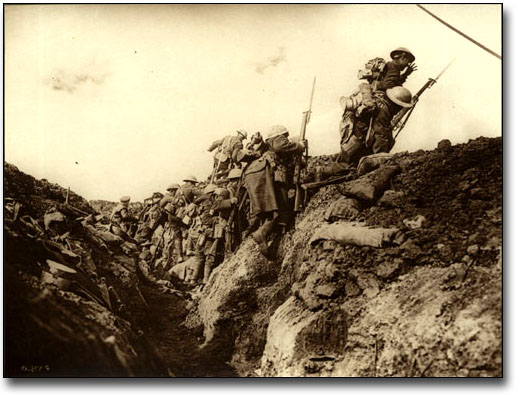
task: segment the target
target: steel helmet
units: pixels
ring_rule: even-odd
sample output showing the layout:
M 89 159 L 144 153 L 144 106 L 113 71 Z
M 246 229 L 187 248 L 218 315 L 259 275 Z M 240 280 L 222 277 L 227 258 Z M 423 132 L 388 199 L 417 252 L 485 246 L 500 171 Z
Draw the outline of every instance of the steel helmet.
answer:
M 182 180 L 185 182 L 191 182 L 198 183 L 198 182 L 197 178 L 193 175 L 189 175 Z
M 288 129 L 285 126 L 281 125 L 275 125 L 270 128 L 267 134 L 267 139 L 268 139 L 279 136 L 280 135 L 284 135 L 284 134 L 288 135 L 289 133 Z
M 237 130 L 237 134 L 243 136 L 243 138 L 247 138 L 247 131 L 243 130 Z
M 223 198 L 224 199 L 228 199 L 230 195 L 230 191 L 224 188 L 216 188 L 214 192 L 214 194 L 218 196 Z
M 177 183 L 173 183 L 171 184 L 167 187 L 168 192 L 170 190 L 176 190 L 180 188 L 180 185 Z
M 412 97 L 411 93 L 408 89 L 401 86 L 396 86 L 386 90 L 386 94 L 391 101 L 400 106 L 407 108 L 412 107 Z
M 152 199 L 162 199 L 164 195 L 160 192 L 154 192 L 152 196 Z
M 415 59 L 415 57 L 410 50 L 404 47 L 398 47 L 390 53 L 390 57 L 393 59 L 401 53 L 406 53 L 411 56 L 412 59 L 412 63 Z
M 236 179 L 241 178 L 242 172 L 243 171 L 239 168 L 233 168 L 229 173 L 227 177 L 229 180 L 234 179 Z
M 213 192 L 217 189 L 217 186 L 214 184 L 209 184 L 204 188 L 203 193 L 205 194 L 209 194 Z
M 120 198 L 120 202 L 123 203 L 128 203 L 130 200 L 131 199 L 130 196 L 124 196 Z

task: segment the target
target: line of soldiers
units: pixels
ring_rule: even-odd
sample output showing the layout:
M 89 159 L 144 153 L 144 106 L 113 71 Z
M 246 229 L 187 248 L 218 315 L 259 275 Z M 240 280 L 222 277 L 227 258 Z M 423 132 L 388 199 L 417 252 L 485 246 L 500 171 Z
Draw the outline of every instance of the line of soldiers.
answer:
M 264 138 L 260 132 L 253 134 L 249 143 L 243 146 L 248 134 L 244 129 L 212 143 L 207 151 L 215 153 L 212 173 L 205 182 L 200 182 L 193 176 L 186 177 L 182 186 L 176 183 L 169 185 L 165 194 L 157 192 L 145 201 L 146 206 L 136 218 L 129 213 L 129 197 L 125 196 L 112 213 L 110 231 L 123 238 L 133 251 L 146 250 L 149 263 L 155 269 L 168 273 L 178 264 L 193 256 L 193 264 L 184 280 L 192 283 L 206 283 L 213 269 L 238 247 L 243 240 L 251 234 L 261 253 L 267 257 L 271 255 L 269 243 L 293 224 L 294 219 L 295 171 L 295 162 L 307 148 L 307 141 L 289 137 L 288 128 L 276 124 L 268 130 Z M 412 106 L 412 94 L 402 85 L 415 69 L 414 56 L 407 48 L 398 48 L 390 53 L 392 61 L 386 62 L 381 58 L 371 59 L 357 77 L 366 80 L 351 96 L 340 98 L 344 111 L 340 125 L 341 151 L 336 162 L 327 168 L 317 168 L 316 173 L 317 180 L 333 175 L 345 174 L 365 155 L 380 152 L 389 152 L 393 145 L 391 120 L 401 108 Z
M 284 233 L 293 220 L 292 196 L 289 192 L 293 185 L 294 158 L 305 150 L 306 143 L 288 139 L 289 131 L 283 126 L 277 125 L 268 130 L 265 141 L 259 131 L 251 137 L 251 141 L 244 147 L 243 143 L 248 133 L 240 129 L 235 136 L 227 136 L 213 144 L 208 151 L 218 148 L 217 153 L 230 152 L 225 156 L 216 157 L 213 172 L 206 182 L 200 182 L 193 176 L 186 177 L 182 186 L 174 183 L 168 186 L 165 194 L 156 191 L 151 198 L 145 199 L 145 207 L 137 216 L 129 212 L 130 197 L 124 196 L 112 212 L 110 222 L 110 231 L 123 239 L 130 252 L 138 253 L 140 248 L 150 250 L 149 259 L 154 268 L 166 274 L 176 265 L 193 256 L 193 264 L 185 280 L 191 283 L 207 282 L 212 271 L 226 256 L 236 250 L 244 238 L 251 235 L 265 256 L 269 256 L 268 246 L 270 235 Z

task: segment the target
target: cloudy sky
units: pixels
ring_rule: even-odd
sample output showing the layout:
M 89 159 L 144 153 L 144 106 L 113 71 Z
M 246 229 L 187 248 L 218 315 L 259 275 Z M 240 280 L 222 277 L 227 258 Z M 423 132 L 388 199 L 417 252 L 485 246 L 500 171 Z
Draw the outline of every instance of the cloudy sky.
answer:
M 265 131 L 273 124 L 284 124 L 296 134 L 299 130 L 302 112 L 308 105 L 312 81 L 316 75 L 316 89 L 308 137 L 311 154 L 333 154 L 339 151 L 340 96 L 348 94 L 358 85 L 357 72 L 367 60 L 377 56 L 389 59 L 389 51 L 403 45 L 415 53 L 418 70 L 410 76 L 406 86 L 414 93 L 431 77 L 435 77 L 453 58 L 457 58 L 435 86 L 424 94 L 393 151 L 435 148 L 439 140 L 446 138 L 457 144 L 479 136 L 501 136 L 501 61 L 445 27 L 414 5 L 395 5 L 35 5 L 5 6 L 5 159 L 31 175 L 67 186 L 86 198 L 116 200 L 125 193 L 138 201 L 191 173 L 204 179 L 211 171 L 212 157 L 206 150 L 212 141 L 236 130 Z M 430 4 L 426 8 L 501 55 L 501 5 L 449 5 Z

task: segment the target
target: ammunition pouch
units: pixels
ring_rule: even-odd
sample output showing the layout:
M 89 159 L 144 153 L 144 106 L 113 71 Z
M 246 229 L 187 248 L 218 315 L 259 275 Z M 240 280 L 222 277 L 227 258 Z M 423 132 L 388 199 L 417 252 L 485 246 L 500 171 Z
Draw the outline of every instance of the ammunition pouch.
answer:
M 221 239 L 224 237 L 225 231 L 225 223 L 222 221 L 220 221 L 216 223 L 213 228 L 213 238 L 216 239 Z

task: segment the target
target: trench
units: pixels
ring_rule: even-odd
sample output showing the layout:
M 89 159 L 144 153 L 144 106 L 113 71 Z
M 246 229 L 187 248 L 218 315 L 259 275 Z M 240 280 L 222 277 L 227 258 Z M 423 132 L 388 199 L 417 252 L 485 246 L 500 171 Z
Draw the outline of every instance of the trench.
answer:
M 161 360 L 171 376 L 180 377 L 238 377 L 237 371 L 228 364 L 230 357 L 228 352 L 223 352 L 221 348 L 211 347 L 202 347 L 204 340 L 202 333 L 202 328 L 196 329 L 190 329 L 183 325 L 185 319 L 189 311 L 186 307 L 186 300 L 174 294 L 163 294 L 152 285 L 141 285 L 143 295 L 149 307 L 141 311 L 138 318 L 140 326 L 146 340 Z

